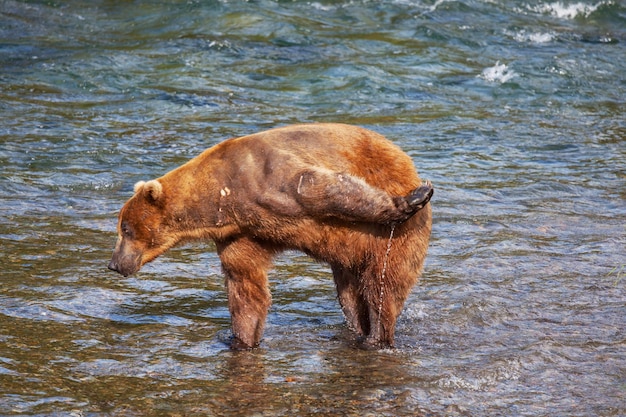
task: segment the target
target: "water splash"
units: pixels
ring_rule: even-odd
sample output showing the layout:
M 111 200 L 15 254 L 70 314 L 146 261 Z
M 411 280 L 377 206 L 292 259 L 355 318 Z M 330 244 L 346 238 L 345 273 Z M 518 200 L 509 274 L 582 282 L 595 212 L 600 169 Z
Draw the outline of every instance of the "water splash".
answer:
M 498 60 L 493 67 L 486 68 L 482 72 L 478 77 L 490 82 L 505 83 L 517 75 L 517 74 L 508 68 L 506 64 L 500 64 Z
M 542 13 L 548 13 L 558 18 L 565 19 L 576 19 L 578 16 L 587 17 L 594 12 L 600 7 L 606 4 L 610 5 L 614 3 L 610 2 L 600 2 L 594 5 L 586 4 L 582 2 L 570 4 L 566 4 L 561 2 L 557 2 L 535 6 L 530 8 Z
M 514 39 L 519 42 L 528 42 L 536 44 L 541 44 L 548 43 L 554 41 L 555 35 L 551 33 L 541 32 L 527 32 L 526 30 L 522 30 L 511 35 Z

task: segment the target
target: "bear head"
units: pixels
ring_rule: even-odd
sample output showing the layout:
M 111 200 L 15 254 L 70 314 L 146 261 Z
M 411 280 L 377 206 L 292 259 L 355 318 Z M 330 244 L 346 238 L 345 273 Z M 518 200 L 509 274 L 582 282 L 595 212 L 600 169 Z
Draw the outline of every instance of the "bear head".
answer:
M 147 182 L 139 181 L 134 187 L 134 195 L 125 204 L 120 211 L 117 228 L 118 237 L 114 251 L 108 268 L 125 276 L 133 275 L 146 263 L 152 260 L 174 245 L 167 237 L 167 208 L 166 204 L 167 198 L 164 188 L 158 180 L 151 180 Z

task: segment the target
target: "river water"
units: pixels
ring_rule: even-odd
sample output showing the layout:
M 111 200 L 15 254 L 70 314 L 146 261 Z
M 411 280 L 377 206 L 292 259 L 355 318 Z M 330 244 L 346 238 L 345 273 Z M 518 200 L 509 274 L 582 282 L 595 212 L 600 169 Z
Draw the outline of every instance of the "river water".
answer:
M 619 416 L 626 415 L 626 8 L 620 0 L 302 1 L 0 1 L 0 254 L 3 264 L 0 289 L 0 415 L 71 416 Z M 329 269 L 294 251 L 280 256 L 270 276 L 274 302 L 261 348 L 248 353 L 228 350 L 229 318 L 219 260 L 211 243 L 186 246 L 169 252 L 134 277 L 123 278 L 105 269 L 116 238 L 116 215 L 136 181 L 157 177 L 224 139 L 295 122 L 330 121 L 361 125 L 383 133 L 411 155 L 422 176 L 434 182 L 433 233 L 423 278 L 410 296 L 397 328 L 397 350 L 359 351 L 340 313 Z

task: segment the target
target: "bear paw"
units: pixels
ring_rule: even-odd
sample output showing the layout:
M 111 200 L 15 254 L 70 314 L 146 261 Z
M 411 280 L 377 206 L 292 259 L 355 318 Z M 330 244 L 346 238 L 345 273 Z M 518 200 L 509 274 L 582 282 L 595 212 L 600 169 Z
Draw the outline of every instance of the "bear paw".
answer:
M 394 221 L 400 223 L 407 221 L 411 217 L 420 210 L 426 206 L 430 200 L 434 192 L 434 189 L 430 181 L 425 181 L 424 185 L 420 186 L 412 191 L 406 196 L 402 197 L 395 197 L 394 199 L 399 215 Z
M 427 180 L 424 185 L 421 186 L 412 191 L 406 198 L 407 203 L 414 213 L 418 211 L 424 207 L 430 200 L 434 193 L 434 189 L 431 182 Z

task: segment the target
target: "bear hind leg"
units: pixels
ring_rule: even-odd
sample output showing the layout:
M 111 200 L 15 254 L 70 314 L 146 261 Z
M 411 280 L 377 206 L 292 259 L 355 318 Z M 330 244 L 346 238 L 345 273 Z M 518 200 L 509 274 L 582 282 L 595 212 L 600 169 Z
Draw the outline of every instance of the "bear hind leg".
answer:
M 372 265 L 361 274 L 360 280 L 363 284 L 363 298 L 365 302 L 370 327 L 363 344 L 368 347 L 385 348 L 394 346 L 396 322 L 403 308 L 406 299 L 410 291 L 410 286 L 405 284 L 405 280 L 399 278 L 411 273 L 401 266 L 390 261 L 385 276 L 382 276 L 382 271 L 378 264 Z
M 403 294 L 394 294 L 399 288 L 393 288 L 388 279 L 381 279 L 381 271 L 377 263 L 356 274 L 340 266 L 332 266 L 333 274 L 342 311 L 349 327 L 359 336 L 365 348 L 385 348 L 394 346 L 395 327 L 397 319 L 402 309 L 405 298 Z
M 431 183 L 427 181 L 421 186 L 413 190 L 406 196 L 399 196 L 393 197 L 383 190 L 373 187 L 360 178 L 349 174 L 320 169 L 310 169 L 297 176 L 296 200 L 305 212 L 313 217 L 331 217 L 352 222 L 360 222 L 384 224 L 402 223 L 426 206 L 433 194 L 433 188 Z
M 369 334 L 370 330 L 369 314 L 368 309 L 364 301 L 358 284 L 356 275 L 341 266 L 333 265 L 332 269 L 338 296 L 338 300 L 345 318 L 350 329 L 363 337 Z

